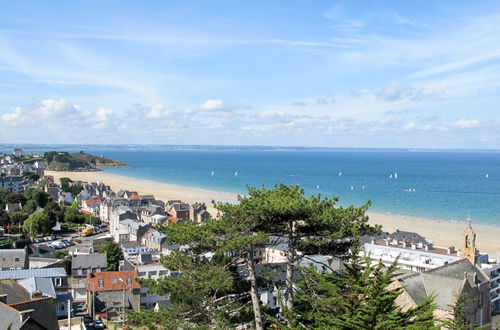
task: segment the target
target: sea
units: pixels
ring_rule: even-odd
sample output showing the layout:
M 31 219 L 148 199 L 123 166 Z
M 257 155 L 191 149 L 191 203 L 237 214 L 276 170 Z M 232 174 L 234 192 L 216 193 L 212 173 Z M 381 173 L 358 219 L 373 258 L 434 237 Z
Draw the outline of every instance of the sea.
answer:
M 352 205 L 359 206 L 371 200 L 370 211 L 374 212 L 463 223 L 469 215 L 475 223 L 500 227 L 500 151 L 411 150 L 399 149 L 359 149 L 257 148 L 247 148 L 201 147 L 185 149 L 179 147 L 173 148 L 107 147 L 103 148 L 74 146 L 52 146 L 44 150 L 64 150 L 72 152 L 83 150 L 88 153 L 105 156 L 130 164 L 131 168 L 113 168 L 104 170 L 114 174 L 214 191 L 245 194 L 248 186 L 258 187 L 262 186 L 271 187 L 277 184 L 300 185 L 307 195 L 338 196 L 340 206 Z M 32 151 L 41 151 L 39 146 Z

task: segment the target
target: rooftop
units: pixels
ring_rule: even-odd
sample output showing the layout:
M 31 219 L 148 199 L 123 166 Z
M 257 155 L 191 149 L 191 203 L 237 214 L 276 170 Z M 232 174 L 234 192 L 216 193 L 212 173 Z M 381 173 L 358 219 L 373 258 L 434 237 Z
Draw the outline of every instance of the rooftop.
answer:
M 135 271 L 118 271 L 116 272 L 105 272 L 91 273 L 87 275 L 87 279 L 89 284 L 88 289 L 92 291 L 120 291 L 124 289 L 124 284 L 126 290 L 140 288 L 139 282 L 138 284 L 136 280 L 137 274 Z

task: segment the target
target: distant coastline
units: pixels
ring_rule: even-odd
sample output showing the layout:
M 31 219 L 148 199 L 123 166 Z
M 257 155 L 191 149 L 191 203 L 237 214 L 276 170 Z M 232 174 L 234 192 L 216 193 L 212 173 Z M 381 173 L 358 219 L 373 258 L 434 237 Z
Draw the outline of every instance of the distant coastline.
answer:
M 153 144 L 58 144 L 0 143 L 0 150 L 9 150 L 13 148 L 19 147 L 30 150 L 57 150 L 61 151 L 70 150 L 166 150 L 203 150 L 212 151 L 216 150 L 225 151 L 358 151 L 362 152 L 377 151 L 389 151 L 428 152 L 492 152 L 499 153 L 500 149 L 460 149 L 438 148 L 420 148 L 416 147 L 406 148 L 385 148 L 363 147 L 335 147 L 313 146 L 283 146 L 261 145 L 175 145 Z

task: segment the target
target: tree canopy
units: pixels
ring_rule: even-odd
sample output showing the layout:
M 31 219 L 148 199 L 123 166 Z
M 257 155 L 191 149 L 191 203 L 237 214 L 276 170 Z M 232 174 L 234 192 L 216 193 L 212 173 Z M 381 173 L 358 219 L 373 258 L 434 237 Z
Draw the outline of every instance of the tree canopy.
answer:
M 23 227 L 24 231 L 32 235 L 36 235 L 45 234 L 49 233 L 51 229 L 51 222 L 47 214 L 43 212 L 33 212 L 28 218 L 28 219 L 24 221 Z
M 120 244 L 113 242 L 106 242 L 103 246 L 100 252 L 102 253 L 106 253 L 107 255 L 107 270 L 110 271 L 117 271 L 119 266 L 119 262 L 124 259 L 123 258 L 123 253 Z

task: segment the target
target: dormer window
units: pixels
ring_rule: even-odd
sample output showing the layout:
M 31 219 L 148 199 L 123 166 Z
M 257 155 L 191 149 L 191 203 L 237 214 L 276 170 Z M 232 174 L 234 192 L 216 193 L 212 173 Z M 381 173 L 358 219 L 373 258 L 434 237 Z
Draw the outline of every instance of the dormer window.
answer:
M 100 288 L 104 288 L 104 280 L 103 279 L 99 279 L 98 282 L 99 289 Z

